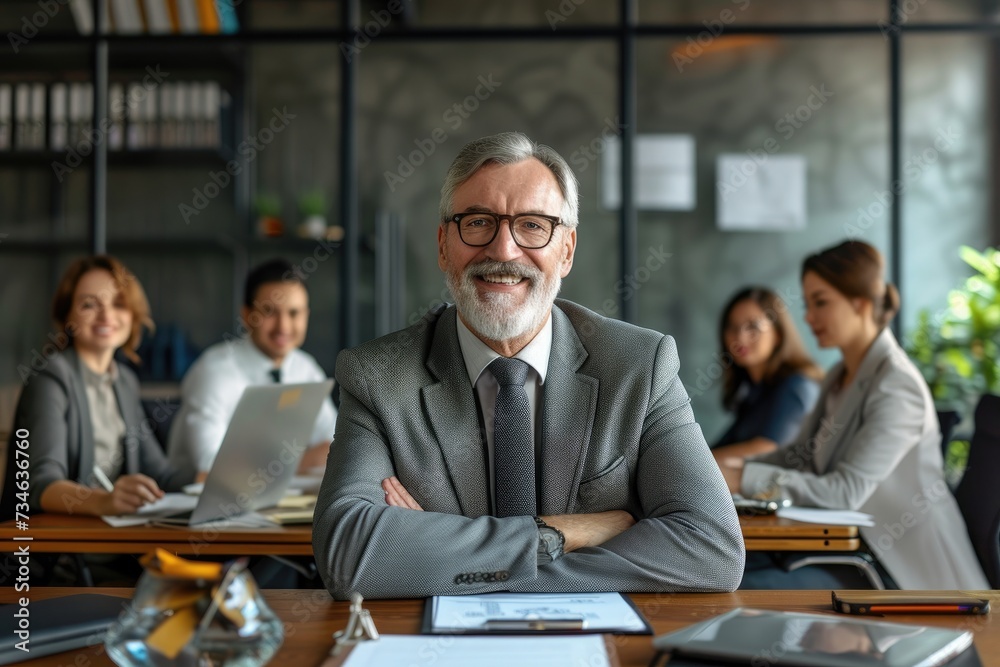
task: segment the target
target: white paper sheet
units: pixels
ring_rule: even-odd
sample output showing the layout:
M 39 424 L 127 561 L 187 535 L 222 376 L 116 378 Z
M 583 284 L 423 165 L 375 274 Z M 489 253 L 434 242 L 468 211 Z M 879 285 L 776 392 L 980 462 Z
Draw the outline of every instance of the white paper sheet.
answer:
M 636 207 L 643 210 L 694 210 L 696 202 L 695 165 L 695 140 L 693 135 L 683 134 L 643 134 L 636 137 L 634 160 L 634 190 Z M 602 204 L 605 209 L 618 209 L 621 205 L 620 140 L 618 136 L 607 137 L 601 159 Z
M 498 593 L 494 594 L 459 596 L 435 596 L 432 601 L 432 632 L 462 632 L 487 630 L 486 622 L 490 620 L 503 620 L 507 621 L 557 619 L 581 619 L 585 621 L 584 630 L 595 632 L 641 632 L 646 629 L 645 623 L 632 606 L 618 593 L 580 593 L 566 594 L 518 593 Z
M 115 516 L 101 516 L 105 522 L 114 527 L 141 525 L 165 516 L 179 514 L 193 510 L 199 498 L 183 493 L 166 493 L 163 497 L 156 501 L 143 506 L 135 514 Z
M 804 522 L 835 525 L 850 525 L 871 527 L 875 525 L 874 519 L 872 515 L 857 511 L 798 507 L 782 508 L 777 511 L 777 516 L 785 518 Z
M 757 160 L 746 154 L 723 154 L 718 157 L 716 210 L 719 229 L 734 231 L 783 231 L 805 229 L 807 221 L 807 162 L 803 155 L 765 155 Z
M 578 667 L 583 664 L 589 667 L 611 667 L 601 635 L 560 636 L 556 637 L 473 637 L 382 635 L 379 640 L 362 642 L 355 646 L 343 667 L 370 667 L 412 665 L 432 665 L 436 667 L 509 667 L 514 664 L 520 667 Z

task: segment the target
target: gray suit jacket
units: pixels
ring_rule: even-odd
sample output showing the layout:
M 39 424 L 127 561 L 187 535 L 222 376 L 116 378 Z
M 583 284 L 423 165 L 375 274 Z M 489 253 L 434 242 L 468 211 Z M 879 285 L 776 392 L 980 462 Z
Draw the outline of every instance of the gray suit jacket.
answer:
M 943 478 L 943 465 L 940 446 L 941 437 L 928 385 L 887 328 L 874 340 L 834 415 L 825 414 L 824 406 L 831 387 L 842 374 L 843 364 L 836 364 L 827 374 L 816 409 L 809 415 L 797 439 L 788 447 L 748 461 L 742 477 L 742 492 L 749 495 L 760 493 L 789 497 L 798 505 L 859 510 L 873 515 L 877 525 L 860 529 L 866 543 L 901 589 L 983 589 L 989 587 L 970 542 L 960 511 Z
M 14 432 L 25 428 L 29 433 L 29 503 L 33 512 L 41 511 L 39 500 L 43 491 L 54 481 L 67 479 L 88 486 L 93 486 L 94 442 L 89 406 L 77 355 L 70 349 L 50 357 L 46 366 L 29 380 L 22 392 L 15 413 Z M 188 481 L 169 467 L 165 455 L 144 414 L 139 397 L 139 382 L 131 370 L 119 364 L 117 379 L 113 386 L 126 428 L 122 474 L 142 473 L 152 477 L 164 490 L 178 490 Z M 14 504 L 11 457 L 8 457 L 7 473 L 0 505 L 0 517 L 13 518 Z M 72 499 L 68 500 L 67 512 L 72 512 Z
M 743 573 L 744 547 L 735 510 L 720 471 L 714 463 L 678 375 L 679 362 L 672 337 L 608 319 L 569 302 L 559 300 L 553 310 L 553 343 L 542 399 L 538 464 L 539 514 L 587 513 L 626 509 L 638 520 L 635 526 L 598 547 L 578 550 L 546 565 L 537 566 L 538 533 L 532 517 L 491 517 L 484 442 L 475 399 L 457 339 L 455 307 L 436 309 L 412 327 L 339 354 L 336 376 L 341 389 L 341 409 L 316 512 L 313 542 L 317 563 L 329 591 L 340 599 L 357 590 L 366 597 L 406 597 L 503 591 L 708 591 L 736 589 Z M 379 483 L 395 474 L 426 512 L 387 506 Z

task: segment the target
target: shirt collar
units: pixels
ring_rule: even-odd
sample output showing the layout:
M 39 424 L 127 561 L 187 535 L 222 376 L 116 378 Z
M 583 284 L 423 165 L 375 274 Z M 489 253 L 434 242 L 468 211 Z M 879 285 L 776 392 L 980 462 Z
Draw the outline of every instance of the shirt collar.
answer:
M 276 366 L 274 360 L 269 357 L 260 350 L 249 336 L 240 339 L 240 346 L 236 349 L 242 351 L 243 358 L 240 362 L 246 370 L 251 371 L 254 376 L 258 375 L 265 378 L 269 372 L 276 368 L 284 369 L 295 350 L 287 354 L 280 366 Z
M 456 317 L 458 339 L 471 384 L 475 386 L 481 374 L 492 361 L 501 356 L 482 341 L 466 326 L 460 317 Z M 552 318 L 550 314 L 540 332 L 523 349 L 513 356 L 527 363 L 539 375 L 539 385 L 544 384 L 552 342 Z

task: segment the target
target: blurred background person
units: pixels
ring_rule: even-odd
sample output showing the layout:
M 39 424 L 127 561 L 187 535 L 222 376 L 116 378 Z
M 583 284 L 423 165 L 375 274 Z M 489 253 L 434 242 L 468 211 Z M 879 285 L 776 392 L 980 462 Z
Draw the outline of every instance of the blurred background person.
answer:
M 875 526 L 859 528 L 887 586 L 908 589 L 986 589 L 990 588 L 971 545 L 963 517 L 944 480 L 939 426 L 928 386 L 887 326 L 900 307 L 897 289 L 884 281 L 884 261 L 877 249 L 861 241 L 848 241 L 807 257 L 802 266 L 802 283 L 806 306 L 805 319 L 821 348 L 838 348 L 843 358 L 825 375 L 818 404 L 793 442 L 787 447 L 745 461 L 728 457 L 720 465 L 732 491 L 748 496 L 790 498 L 796 505 L 861 511 L 873 515 Z M 747 561 L 742 588 L 855 588 L 868 586 L 853 568 L 809 566 L 786 572 L 779 556 L 756 551 Z
M 14 518 L 15 509 L 26 514 L 16 495 L 19 481 L 28 480 L 28 511 L 96 515 L 130 514 L 163 496 L 163 490 L 179 490 L 188 480 L 169 466 L 165 454 L 146 419 L 140 402 L 138 378 L 129 368 L 114 361 L 116 350 L 135 362 L 143 328 L 154 328 L 145 294 L 136 277 L 116 259 L 107 255 L 79 259 L 71 264 L 61 278 L 51 307 L 55 324 L 67 346 L 49 357 L 43 369 L 32 371 L 21 394 L 15 414 L 14 431 L 27 430 L 29 468 L 23 472 L 14 462 L 15 446 L 8 447 L 7 470 L 0 503 L 3 520 Z
M 813 408 L 817 399 L 822 371 L 808 355 L 783 300 L 770 289 L 762 287 L 746 287 L 735 294 L 724 308 L 719 327 L 719 338 L 724 357 L 732 360 L 723 372 L 723 406 L 736 415 L 732 425 L 713 446 L 713 455 L 719 460 L 728 457 L 742 457 L 769 452 L 791 441 L 798 432 L 803 419 Z

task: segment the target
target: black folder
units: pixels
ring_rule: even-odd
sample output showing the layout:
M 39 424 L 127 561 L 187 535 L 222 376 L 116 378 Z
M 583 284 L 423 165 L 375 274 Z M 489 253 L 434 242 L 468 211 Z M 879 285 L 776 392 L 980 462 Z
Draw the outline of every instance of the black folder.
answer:
M 16 632 L 21 628 L 21 618 L 14 615 L 22 609 L 20 604 L 9 604 L 0 606 L 0 665 L 12 664 L 69 650 L 102 644 L 108 627 L 115 622 L 129 602 L 128 598 L 97 594 L 80 594 L 42 600 L 31 600 L 30 592 L 21 596 L 29 600 L 27 617 L 29 638 L 26 652 L 16 646 L 24 640 Z

